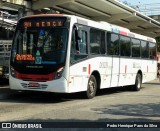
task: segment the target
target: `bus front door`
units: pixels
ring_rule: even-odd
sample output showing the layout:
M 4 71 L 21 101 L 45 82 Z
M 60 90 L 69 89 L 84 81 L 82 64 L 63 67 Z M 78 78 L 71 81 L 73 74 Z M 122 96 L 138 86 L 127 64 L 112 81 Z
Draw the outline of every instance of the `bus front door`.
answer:
M 112 56 L 112 64 L 111 77 L 111 87 L 117 87 L 119 82 L 119 74 L 120 70 L 119 72 L 120 59 L 121 58 Z

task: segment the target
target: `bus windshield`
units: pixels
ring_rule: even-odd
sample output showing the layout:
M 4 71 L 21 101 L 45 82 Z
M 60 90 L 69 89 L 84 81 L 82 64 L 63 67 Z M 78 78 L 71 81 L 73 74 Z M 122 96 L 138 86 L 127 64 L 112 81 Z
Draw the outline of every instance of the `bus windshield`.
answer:
M 46 17 L 42 16 L 44 17 L 30 17 L 24 18 L 18 21 L 16 29 L 14 36 L 11 52 L 10 65 L 12 67 L 16 70 L 16 72 L 23 74 L 39 74 L 43 75 L 48 74 L 55 72 L 60 68 L 65 66 L 68 38 L 68 34 L 69 30 L 67 18 L 65 17 Z
M 44 28 L 34 29 L 30 29 L 24 28 L 26 29 L 21 29 L 17 30 L 14 41 L 12 49 L 12 55 L 14 51 L 14 54 L 12 60 L 16 62 L 17 63 L 38 64 L 57 64 L 64 63 L 65 59 L 65 52 L 67 44 L 67 37 L 68 31 L 67 33 L 67 28 L 56 27 L 52 28 L 54 27 L 50 28 Z

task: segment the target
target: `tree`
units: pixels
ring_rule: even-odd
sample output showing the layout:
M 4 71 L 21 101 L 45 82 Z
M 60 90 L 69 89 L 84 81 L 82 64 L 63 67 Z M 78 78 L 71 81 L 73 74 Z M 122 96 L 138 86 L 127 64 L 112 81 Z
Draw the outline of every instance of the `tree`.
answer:
M 160 37 L 156 37 L 157 47 L 157 52 L 160 52 Z
M 121 3 L 124 3 L 126 5 L 131 6 L 130 2 L 129 4 L 126 0 Z

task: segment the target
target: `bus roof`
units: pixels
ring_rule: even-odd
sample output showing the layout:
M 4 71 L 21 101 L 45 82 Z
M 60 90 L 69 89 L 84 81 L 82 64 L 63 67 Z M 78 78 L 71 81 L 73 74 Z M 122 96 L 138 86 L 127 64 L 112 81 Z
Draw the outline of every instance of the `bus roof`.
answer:
M 128 29 L 120 26 L 115 25 L 102 21 L 95 21 L 84 18 L 77 16 L 73 15 L 61 14 L 37 14 L 39 15 L 34 15 L 23 17 L 22 19 L 26 18 L 41 17 L 68 17 L 72 19 L 75 19 L 75 23 L 77 23 L 93 27 L 97 28 L 111 32 L 119 34 L 126 36 L 129 36 L 135 38 L 144 40 L 152 42 L 156 42 L 157 41 L 153 38 L 139 34 L 132 32 Z

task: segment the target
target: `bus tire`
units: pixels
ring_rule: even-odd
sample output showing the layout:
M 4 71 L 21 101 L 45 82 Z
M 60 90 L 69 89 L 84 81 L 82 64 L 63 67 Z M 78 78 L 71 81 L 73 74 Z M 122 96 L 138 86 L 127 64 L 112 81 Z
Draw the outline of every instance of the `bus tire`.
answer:
M 135 84 L 133 87 L 134 92 L 135 91 L 139 91 L 141 88 L 142 80 L 142 76 L 138 73 L 136 77 Z
M 87 92 L 86 90 L 86 95 L 88 99 L 92 99 L 96 94 L 97 88 L 97 83 L 96 79 L 94 75 L 91 75 L 88 81 Z

